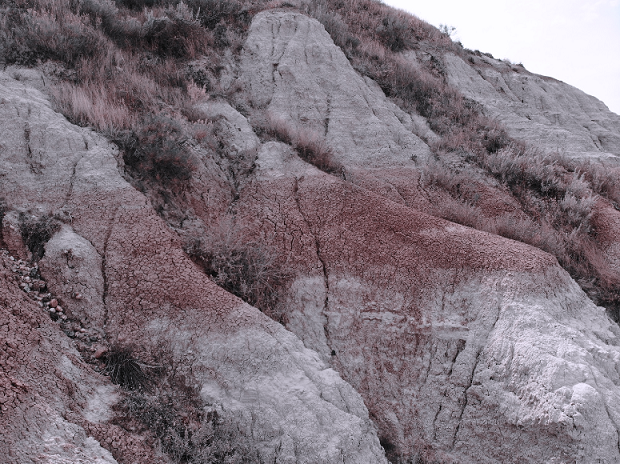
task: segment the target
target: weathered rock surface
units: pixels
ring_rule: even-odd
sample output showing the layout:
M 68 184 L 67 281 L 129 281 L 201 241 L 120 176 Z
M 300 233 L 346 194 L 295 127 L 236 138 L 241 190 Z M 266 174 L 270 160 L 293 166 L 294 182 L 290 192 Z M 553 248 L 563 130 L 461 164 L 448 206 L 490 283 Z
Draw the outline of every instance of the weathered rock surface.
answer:
M 498 120 L 507 128 L 510 135 L 518 139 L 530 142 L 549 151 L 559 151 L 575 156 L 617 160 L 620 155 L 620 116 L 612 112 L 600 101 L 571 86 L 559 81 L 530 73 L 519 67 L 486 57 L 472 57 L 475 63 L 467 62 L 452 53 L 444 57 L 448 81 L 466 96 L 481 104 L 488 115 Z
M 438 220 L 324 174 L 299 160 L 283 144 L 267 144 L 258 152 L 256 181 L 245 189 L 238 203 L 239 217 L 273 235 L 275 243 L 298 271 L 287 296 L 288 327 L 332 365 L 362 394 L 385 443 L 405 451 L 419 445 L 431 446 L 443 459 L 470 462 L 612 462 L 620 459 L 617 443 L 620 408 L 615 407 L 620 393 L 617 367 L 620 356 L 619 330 L 600 307 L 595 306 L 551 256 L 527 245 Z
M 138 345 L 145 360 L 161 346 L 170 351 L 173 363 L 196 380 L 203 399 L 234 415 L 239 430 L 251 438 L 264 462 L 386 462 L 372 418 L 386 450 L 410 456 L 420 447 L 442 462 L 519 463 L 620 463 L 620 329 L 577 286 L 550 255 L 523 244 L 440 220 L 420 212 L 432 202 L 425 194 L 415 160 L 425 160 L 431 152 L 417 135 L 432 139 L 417 116 L 408 116 L 387 100 L 375 83 L 358 75 L 318 22 L 297 13 L 273 11 L 256 15 L 239 64 L 240 78 L 247 83 L 253 109 L 324 137 L 344 167 L 345 181 L 321 172 L 299 158 L 290 146 L 275 142 L 261 144 L 247 120 L 224 101 L 209 101 L 196 107 L 225 141 L 217 155 L 194 146 L 201 162 L 177 206 L 187 210 L 174 219 L 133 188 L 119 174 L 112 147 L 93 132 L 73 126 L 53 111 L 44 95 L 0 72 L 0 123 L 4 134 L 0 151 L 0 196 L 6 200 L 9 220 L 3 229 L 15 249 L 20 249 L 18 212 L 56 218 L 64 224 L 46 245 L 41 271 L 72 315 L 117 343 Z M 449 80 L 504 123 L 518 139 L 544 141 L 544 147 L 554 150 L 559 142 L 569 153 L 609 158 L 617 155 L 617 118 L 581 93 L 558 104 L 555 97 L 568 87 L 526 73 L 529 91 L 521 74 L 492 62 L 470 65 L 455 57 L 447 57 Z M 267 239 L 293 274 L 283 297 L 288 331 L 212 283 L 181 249 L 182 240 L 166 226 L 163 216 L 182 236 L 228 217 L 232 211 L 237 228 Z M 54 429 L 70 459 L 99 459 L 100 446 L 133 449 L 133 456 L 146 456 L 132 438 L 108 422 L 117 389 L 86 367 L 68 367 L 60 373 L 76 384 L 78 406 L 62 419 L 73 394 L 59 391 L 40 429 L 27 430 L 29 421 L 12 402 L 6 411 L 11 432 L 0 439 L 1 451 L 16 453 L 24 463 L 36 460 L 44 430 Z M 49 350 L 79 366 L 67 341 L 47 319 L 56 344 Z M 16 363 L 10 355 L 0 378 L 11 396 L 19 399 L 21 384 L 10 379 Z M 24 345 L 35 328 L 15 330 L 10 322 L 6 331 Z M 20 291 L 6 279 L 0 285 L 14 305 Z M 27 378 L 39 392 L 38 379 L 52 376 L 33 369 Z M 605 212 L 595 219 L 613 229 L 619 220 Z M 525 101 L 531 95 L 553 94 L 548 99 Z M 33 446 L 18 446 L 21 432 Z M 516 205 L 506 203 L 498 214 L 510 212 Z M 37 395 L 31 403 L 38 409 L 44 403 Z M 575 116 L 555 118 L 556 109 Z M 102 449 L 101 462 L 114 462 Z M 492 204 L 504 199 L 482 198 Z
M 357 74 L 342 51 L 337 47 L 319 22 L 296 12 L 260 12 L 253 20 L 241 59 L 241 79 L 245 81 L 254 106 L 265 108 L 268 114 L 295 127 L 303 127 L 324 137 L 337 154 L 336 159 L 352 166 L 377 167 L 413 165 L 415 159 L 425 160 L 430 154 L 428 146 L 412 131 L 417 127 L 412 118 L 387 99 L 377 84 Z
M 67 419 L 70 415 L 82 412 L 99 395 L 114 395 L 108 391 L 101 391 L 109 381 L 93 371 L 81 360 L 79 355 L 68 339 L 40 308 L 26 297 L 14 280 L 6 252 L 1 252 L 0 257 L 0 421 L 2 428 L 0 435 L 0 461 L 9 464 L 50 463 L 88 463 L 107 464 L 116 463 L 110 452 L 100 446 L 96 440 L 88 435 L 82 426 Z
M 75 127 L 53 111 L 43 94 L 0 73 L 0 123 L 3 129 L 0 196 L 4 197 L 9 211 L 31 209 L 42 215 L 70 216 L 71 230 L 65 228 L 47 244 L 50 250 L 49 265 L 56 268 L 48 274 L 62 292 L 84 285 L 86 275 L 95 276 L 88 289 L 94 301 L 104 285 L 99 308 L 103 306 L 103 330 L 109 339 L 140 346 L 142 357 L 164 345 L 170 347 L 176 362 L 193 373 L 200 385 L 204 399 L 237 414 L 240 428 L 249 430 L 263 460 L 282 462 L 385 462 L 383 452 L 360 396 L 291 333 L 212 283 L 182 251 L 179 241 L 155 213 L 144 196 L 132 188 L 118 173 L 112 148 L 100 137 L 90 131 Z M 20 429 L 28 426 L 21 416 L 11 416 L 10 427 Z M 76 260 L 61 260 L 64 250 L 73 250 Z M 96 310 L 89 323 L 101 324 L 101 312 Z M 67 424 L 63 433 L 67 434 L 73 425 Z M 77 274 L 70 266 L 79 263 Z M 24 450 L 28 459 L 35 459 Z

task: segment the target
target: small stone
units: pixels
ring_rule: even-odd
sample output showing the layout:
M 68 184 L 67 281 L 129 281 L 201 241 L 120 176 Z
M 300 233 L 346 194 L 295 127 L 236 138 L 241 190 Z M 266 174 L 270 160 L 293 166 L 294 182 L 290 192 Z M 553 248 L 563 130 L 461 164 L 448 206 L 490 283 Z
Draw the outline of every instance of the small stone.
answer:
M 63 321 L 66 321 L 67 320 L 67 316 L 63 314 L 64 315 L 60 316 Z
M 55 308 L 50 308 L 49 311 L 51 313 L 56 313 L 56 312 Z
M 85 333 L 86 333 L 86 329 L 85 328 L 81 328 L 80 331 L 80 332 Z
M 80 293 L 76 293 L 74 297 L 77 300 L 82 300 L 83 298 L 83 297 Z
M 55 308 L 57 312 L 63 312 L 63 308 L 59 305 L 57 305 L 56 308 Z
M 98 347 L 95 352 L 93 356 L 97 359 L 99 359 L 104 356 L 103 355 L 107 353 L 107 348 L 103 347 Z
M 58 306 L 58 302 L 55 298 L 50 301 L 50 306 L 54 308 Z

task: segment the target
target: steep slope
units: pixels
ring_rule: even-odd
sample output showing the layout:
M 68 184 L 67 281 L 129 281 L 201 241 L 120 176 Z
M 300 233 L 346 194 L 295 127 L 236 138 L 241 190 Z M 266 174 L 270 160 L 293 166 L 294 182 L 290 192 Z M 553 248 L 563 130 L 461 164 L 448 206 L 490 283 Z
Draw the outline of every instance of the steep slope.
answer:
M 114 402 L 114 388 L 107 380 L 90 369 L 83 361 L 64 333 L 44 313 L 40 307 L 27 298 L 15 281 L 13 270 L 19 267 L 17 262 L 9 260 L 6 251 L 0 253 L 0 308 L 2 315 L 2 322 L 0 326 L 0 420 L 2 427 L 0 438 L 0 451 L 3 463 L 26 463 L 88 462 L 103 464 L 116 463 L 111 454 L 84 430 L 86 420 L 80 424 L 72 420 L 72 416 L 88 417 L 92 420 L 98 421 L 111 413 L 107 402 Z M 90 410 L 98 406 L 100 416 L 93 419 Z
M 431 154 L 428 146 L 412 132 L 414 124 L 410 116 L 388 100 L 374 82 L 356 73 L 343 53 L 332 41 L 321 24 L 300 14 L 288 12 L 265 12 L 257 14 L 250 27 L 240 66 L 254 107 L 263 108 L 272 116 L 306 128 L 323 136 L 337 154 L 336 159 L 350 166 L 379 167 L 410 166 L 417 157 L 424 161 Z
M 600 101 L 571 86 L 557 80 L 535 75 L 522 68 L 484 56 L 471 56 L 467 62 L 454 54 L 446 54 L 445 59 L 447 80 L 467 97 L 481 104 L 487 114 L 502 123 L 512 137 L 532 143 L 549 151 L 560 151 L 576 157 L 586 157 L 617 162 L 620 155 L 620 116 L 613 113 Z
M 616 366 L 620 353 L 617 336 L 620 332 L 601 308 L 595 307 L 552 257 L 528 246 L 432 218 L 311 170 L 292 159 L 282 147 L 267 146 L 258 154 L 259 180 L 244 191 L 239 212 L 249 220 L 275 234 L 275 240 L 299 269 L 286 299 L 288 327 L 302 338 L 305 344 L 322 354 L 363 396 L 388 448 L 394 447 L 404 454 L 418 446 L 428 446 L 445 459 L 470 462 L 543 462 L 558 456 L 587 463 L 593 455 L 607 463 L 619 459 L 617 440 L 619 413 L 615 406 L 619 393 Z
M 140 347 L 139 355 L 147 361 L 162 345 L 170 349 L 173 361 L 185 373 L 192 372 L 206 404 L 215 404 L 234 415 L 240 429 L 246 432 L 261 459 L 284 462 L 386 462 L 360 396 L 295 337 L 277 324 L 218 287 L 205 277 L 181 250 L 178 240 L 156 215 L 145 198 L 122 179 L 117 170 L 112 147 L 93 132 L 75 127 L 53 111 L 43 95 L 4 74 L 0 76 L 1 122 L 3 129 L 1 194 L 7 211 L 28 211 L 37 216 L 52 215 L 68 218 L 61 232 L 49 242 L 41 270 L 52 292 L 56 293 L 75 319 L 84 319 L 89 330 L 102 333 L 108 340 Z M 75 302 L 75 291 L 87 285 L 97 313 L 85 314 L 85 308 Z M 18 415 L 10 422 L 18 429 L 26 426 Z M 25 449 L 28 459 L 36 458 Z M 85 275 L 96 276 L 85 281 Z
M 298 272 L 286 299 L 288 327 L 333 365 L 360 391 L 380 428 L 386 449 L 395 448 L 403 455 L 417 446 L 428 446 L 446 459 L 471 462 L 542 462 L 558 457 L 587 463 L 593 457 L 607 463 L 620 459 L 617 444 L 619 412 L 614 405 L 619 394 L 615 364 L 619 358 L 618 328 L 589 300 L 552 257 L 525 245 L 437 220 L 320 173 L 296 159 L 285 147 L 269 143 L 258 152 L 256 180 L 244 190 L 237 206 L 240 216 L 273 237 Z M 250 50 L 271 39 L 293 63 L 310 53 L 291 38 L 289 31 L 317 30 L 303 40 L 315 57 L 328 55 L 329 42 L 313 20 L 291 13 L 264 13 L 258 15 L 247 38 Z M 289 92 L 307 87 L 317 78 L 302 67 L 290 69 Z M 292 110 L 281 109 L 296 125 L 307 123 Z M 370 163 L 373 178 L 394 175 Z M 400 184 L 416 183 L 415 174 L 401 175 Z M 339 157 L 346 169 L 358 164 Z M 242 72 L 256 73 L 255 67 L 242 67 Z M 273 39 L 274 32 L 284 30 L 278 40 Z M 389 147 L 389 141 L 377 136 L 377 140 Z M 294 109 L 301 98 L 290 100 Z
M 250 460 L 276 462 L 386 462 L 414 461 L 511 463 L 620 461 L 620 329 L 578 286 L 552 255 L 532 246 L 436 218 L 436 206 L 454 193 L 428 187 L 432 175 L 452 183 L 465 210 L 533 225 L 535 217 L 514 192 L 473 162 L 475 148 L 463 130 L 491 157 L 519 138 L 547 151 L 562 148 L 574 158 L 615 160 L 617 156 L 617 117 L 589 97 L 565 85 L 477 55 L 446 54 L 445 36 L 435 43 L 421 42 L 406 18 L 372 2 L 358 2 L 379 41 L 355 45 L 360 55 L 389 58 L 389 63 L 372 64 L 381 72 L 405 71 L 405 87 L 427 86 L 424 104 L 442 114 L 425 119 L 393 92 L 385 96 L 387 78 L 377 85 L 345 46 L 339 49 L 321 24 L 289 4 L 219 4 L 228 8 L 207 31 L 222 54 L 221 73 L 215 75 L 207 58 L 188 64 L 187 98 L 173 108 L 174 98 L 145 104 L 166 114 L 146 116 L 119 139 L 120 152 L 94 132 L 74 126 L 52 110 L 46 96 L 31 87 L 47 82 L 37 71 L 0 75 L 0 121 L 4 135 L 0 151 L 1 244 L 23 258 L 41 257 L 40 272 L 74 323 L 113 346 L 134 347 L 134 355 L 155 370 L 165 364 L 182 380 L 178 390 L 198 392 L 205 411 L 228 418 L 235 433 L 227 445 L 252 448 Z M 67 442 L 91 454 L 100 449 L 89 433 L 120 462 L 163 459 L 201 460 L 157 453 L 151 434 L 136 452 L 132 424 L 122 429 L 108 414 L 116 398 L 136 398 L 84 367 L 84 385 L 105 386 L 108 402 L 97 417 L 80 407 L 60 427 L 63 436 L 76 426 L 79 434 Z M 283 327 L 213 283 L 226 281 L 226 272 L 244 272 L 260 254 L 247 254 L 248 248 L 258 248 L 279 271 L 260 289 L 273 291 L 278 304 L 261 308 L 283 323 Z M 618 216 L 610 198 L 597 198 L 591 223 L 601 249 L 616 250 Z M 161 23 L 197 27 L 198 11 L 156 8 L 115 20 L 120 24 L 140 24 L 145 32 L 156 23 L 149 14 L 170 16 Z M 208 267 L 218 246 L 216 233 L 235 245 L 226 258 L 243 269 Z M 309 146 L 319 150 L 339 167 L 327 174 L 301 159 Z M 141 141 L 167 162 L 168 173 L 138 158 Z M 483 128 L 474 107 L 504 123 L 513 140 L 504 137 L 501 126 Z M 241 22 L 253 18 L 245 36 L 224 23 L 237 12 Z M 155 38 L 143 60 L 173 66 L 158 54 Z M 329 2 L 314 2 L 314 14 L 328 24 Z M 93 13 L 105 26 L 118 11 L 107 2 L 108 13 Z M 28 421 L 11 412 L 11 430 L 24 430 Z M 333 15 L 330 30 L 347 31 L 341 16 Z M 558 204 L 564 198 L 533 197 L 541 203 Z M 17 448 L 11 433 L 3 446 L 11 452 Z M 35 459 L 24 446 L 19 459 Z M 195 75 L 209 84 L 197 89 Z M 451 85 L 479 104 L 464 100 Z M 178 144 L 165 153 L 167 140 Z M 575 174 L 558 170 L 560 179 Z M 432 172 L 448 165 L 452 171 Z

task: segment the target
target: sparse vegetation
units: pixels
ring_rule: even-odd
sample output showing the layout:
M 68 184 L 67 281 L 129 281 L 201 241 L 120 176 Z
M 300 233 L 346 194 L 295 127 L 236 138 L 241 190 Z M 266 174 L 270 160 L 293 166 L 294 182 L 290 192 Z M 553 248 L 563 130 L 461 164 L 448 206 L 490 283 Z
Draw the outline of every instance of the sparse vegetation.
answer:
M 19 216 L 20 232 L 24 243 L 32 254 L 33 260 L 38 261 L 45 255 L 45 244 L 51 239 L 54 234 L 60 230 L 60 223 L 51 216 L 47 215 L 40 217 L 21 212 Z
M 103 373 L 109 376 L 113 383 L 119 385 L 128 390 L 145 390 L 149 385 L 149 378 L 143 369 L 143 364 L 133 357 L 132 353 L 133 349 L 121 347 L 113 347 L 107 353 L 105 357 L 105 362 L 106 366 Z
M 123 148 L 125 164 L 132 172 L 135 177 L 140 178 L 150 177 L 161 183 L 169 184 L 175 181 L 186 181 L 190 179 L 196 163 L 190 150 L 185 144 L 186 140 L 183 129 L 177 121 L 164 116 L 147 116 L 135 129 L 120 134 L 116 139 L 117 143 Z
M 215 283 L 252 305 L 279 322 L 285 323 L 285 316 L 279 303 L 279 293 L 286 283 L 289 276 L 284 266 L 277 261 L 277 252 L 266 245 L 260 240 L 248 240 L 243 232 L 227 228 L 223 228 L 220 232 L 205 238 L 196 238 L 188 243 L 185 250 L 195 261 L 199 263 Z
M 273 117 L 269 117 L 265 125 L 258 128 L 263 136 L 272 137 L 278 140 L 291 145 L 303 160 L 315 166 L 322 171 L 332 174 L 341 174 L 343 166 L 334 159 L 334 155 L 324 138 L 310 129 L 297 127 L 290 122 L 286 120 Z
M 251 439 L 242 432 L 231 415 L 223 414 L 211 405 L 207 405 L 201 400 L 196 381 L 190 374 L 182 374 L 173 359 L 170 350 L 160 349 L 153 358 L 156 366 L 152 368 L 148 383 L 143 379 L 136 379 L 136 369 L 141 363 L 134 359 L 130 351 L 125 349 L 117 349 L 108 354 L 108 365 L 112 364 L 121 377 L 131 382 L 119 383 L 127 390 L 122 401 L 115 407 L 117 414 L 114 422 L 122 427 L 151 436 L 157 447 L 176 463 L 201 464 L 232 463 L 230 464 L 259 462 L 258 456 L 252 445 Z M 110 361 L 110 356 L 116 357 Z

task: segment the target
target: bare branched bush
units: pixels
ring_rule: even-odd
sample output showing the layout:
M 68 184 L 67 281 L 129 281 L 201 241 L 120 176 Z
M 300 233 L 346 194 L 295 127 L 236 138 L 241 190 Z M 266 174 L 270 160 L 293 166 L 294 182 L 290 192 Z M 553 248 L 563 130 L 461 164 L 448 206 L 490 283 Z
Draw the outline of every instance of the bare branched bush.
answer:
M 199 263 L 214 282 L 223 288 L 259 309 L 278 322 L 285 323 L 284 314 L 279 301 L 280 294 L 290 275 L 285 266 L 278 262 L 276 250 L 271 248 L 262 241 L 252 239 L 248 240 L 243 232 L 228 228 L 223 228 L 218 232 L 204 239 L 197 238 L 192 240 L 186 245 L 185 250 L 193 259 Z
M 185 145 L 185 135 L 179 123 L 172 119 L 164 116 L 147 117 L 132 130 L 119 135 L 116 141 L 124 152 L 124 160 L 127 166 L 131 168 L 136 176 L 153 179 L 159 182 L 165 182 L 186 181 L 190 179 L 195 168 L 195 160 L 190 150 Z
M 127 388 L 123 400 L 115 407 L 116 415 L 114 423 L 133 431 L 150 434 L 158 448 L 175 462 L 193 464 L 239 463 L 259 462 L 258 455 L 249 436 L 242 431 L 232 415 L 224 413 L 211 405 L 206 405 L 201 398 L 196 379 L 188 372 L 182 373 L 180 367 L 175 361 L 170 349 L 160 348 L 152 357 L 155 364 L 151 369 L 146 389 L 144 382 L 140 381 L 132 388 L 128 388 L 131 384 L 116 382 Z M 135 366 L 141 366 L 126 350 L 114 351 L 114 356 L 123 355 L 117 362 L 108 361 L 108 364 L 113 364 L 120 377 L 132 380 L 135 373 Z M 132 369 L 127 369 L 127 362 L 133 363 Z

